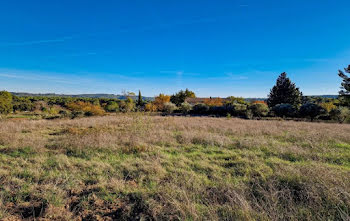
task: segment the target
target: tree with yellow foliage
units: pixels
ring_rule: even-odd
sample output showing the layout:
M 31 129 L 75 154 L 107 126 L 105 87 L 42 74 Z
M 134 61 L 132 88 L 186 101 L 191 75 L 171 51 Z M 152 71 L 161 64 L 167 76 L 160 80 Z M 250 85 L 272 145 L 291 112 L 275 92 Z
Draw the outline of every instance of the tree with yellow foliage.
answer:
M 163 111 L 164 109 L 164 104 L 170 102 L 170 96 L 162 94 L 159 94 L 156 98 L 155 96 L 155 101 L 153 103 L 157 108 L 158 111 Z

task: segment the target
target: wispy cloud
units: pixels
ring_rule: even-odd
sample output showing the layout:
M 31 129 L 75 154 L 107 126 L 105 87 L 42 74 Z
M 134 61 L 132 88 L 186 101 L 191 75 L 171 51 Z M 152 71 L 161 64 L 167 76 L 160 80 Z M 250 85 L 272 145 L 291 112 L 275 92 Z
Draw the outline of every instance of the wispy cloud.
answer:
M 1 48 L 2 47 L 11 46 L 20 46 L 33 45 L 42 44 L 53 43 L 64 42 L 68 40 L 71 40 L 77 38 L 77 36 L 64 36 L 66 37 L 62 37 L 53 39 L 46 39 L 30 41 L 14 42 L 0 43 Z
M 207 79 L 214 80 L 245 80 L 249 78 L 245 75 L 239 74 L 235 74 L 231 72 L 227 72 L 229 73 L 225 73 L 224 76 L 212 77 L 211 77 Z

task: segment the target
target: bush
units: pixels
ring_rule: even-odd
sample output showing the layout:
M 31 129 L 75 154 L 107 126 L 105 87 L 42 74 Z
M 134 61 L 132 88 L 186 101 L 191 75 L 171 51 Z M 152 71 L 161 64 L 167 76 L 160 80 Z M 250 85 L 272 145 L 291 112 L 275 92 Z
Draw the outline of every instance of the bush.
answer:
M 157 110 L 157 106 L 155 105 L 151 102 L 152 103 L 147 103 L 145 106 L 145 111 L 150 112 L 156 112 Z
M 0 91 L 0 114 L 8 114 L 13 111 L 12 98 L 12 94 L 6 91 Z
M 201 104 L 197 104 L 193 106 L 193 113 L 198 114 L 207 114 L 209 110 L 209 106 L 205 104 L 199 103 Z
M 322 114 L 326 113 L 325 109 L 321 107 L 321 106 L 314 103 L 307 103 L 303 105 L 302 105 L 299 111 L 300 116 L 303 117 L 309 117 L 311 120 L 312 121 L 318 116 Z
M 331 110 L 330 115 L 331 119 L 338 121 L 340 123 L 342 123 L 347 120 L 350 119 L 350 112 L 349 108 L 343 107 L 338 107 L 338 108 Z
M 134 111 L 136 106 L 134 102 L 131 98 L 127 98 L 124 102 L 124 100 L 120 101 L 119 107 L 120 111 L 125 112 L 123 113 L 127 112 L 131 112 Z
M 227 107 L 223 106 L 210 106 L 209 109 L 209 113 L 212 114 L 216 115 L 223 116 L 227 115 Z
M 334 104 L 330 102 L 325 102 L 327 103 L 321 103 L 320 106 L 325 109 L 326 112 L 329 113 L 334 109 L 338 108 L 334 105 Z
M 180 111 L 184 114 L 188 114 L 192 109 L 192 105 L 186 102 L 183 102 L 180 107 Z
M 170 102 L 168 102 L 164 104 L 163 111 L 169 114 L 173 113 L 177 108 L 175 104 Z
M 105 112 L 100 106 L 94 105 L 88 102 L 78 101 L 79 102 L 74 102 L 67 104 L 68 109 L 72 110 L 70 111 L 81 112 L 85 112 L 85 115 L 88 116 L 103 115 Z
M 283 117 L 291 117 L 295 116 L 295 112 L 296 112 L 295 108 L 290 104 L 277 104 L 277 105 L 273 107 L 273 111 L 276 116 Z
M 260 118 L 261 117 L 267 116 L 268 112 L 269 114 L 269 109 L 267 105 L 268 104 L 262 103 L 254 103 L 250 105 L 249 108 L 252 112 L 253 115 Z
M 119 110 L 119 106 L 117 102 L 113 101 L 109 102 L 105 107 L 105 110 L 108 112 L 118 112 Z
M 247 111 L 247 105 L 243 104 L 235 103 L 233 104 L 231 104 L 227 107 L 229 111 L 234 116 L 245 116 Z

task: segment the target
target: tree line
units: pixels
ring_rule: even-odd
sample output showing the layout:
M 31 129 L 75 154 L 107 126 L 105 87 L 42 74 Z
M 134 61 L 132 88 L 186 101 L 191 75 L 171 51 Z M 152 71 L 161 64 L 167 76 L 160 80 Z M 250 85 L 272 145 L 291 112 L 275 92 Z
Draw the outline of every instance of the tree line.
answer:
M 224 99 L 220 98 L 213 98 L 197 99 L 201 102 L 194 104 L 187 103 L 187 99 L 196 98 L 196 94 L 188 89 L 180 91 L 172 95 L 159 94 L 153 101 L 144 101 L 140 90 L 137 97 L 133 92 L 124 93 L 126 99 L 123 100 L 111 98 L 88 98 L 66 97 L 38 96 L 33 97 L 29 96 L 23 97 L 15 96 L 8 92 L 4 91 L 0 91 L 0 114 L 5 114 L 23 112 L 32 112 L 40 114 L 46 114 L 50 117 L 72 117 L 102 115 L 106 113 L 145 111 L 146 112 L 162 112 L 168 114 L 181 114 L 227 116 L 228 117 L 235 116 L 249 119 L 254 118 L 271 117 L 294 118 L 308 118 L 312 121 L 317 118 L 323 120 L 335 120 L 339 122 L 350 121 L 350 77 L 346 74 L 350 74 L 350 65 L 342 71 L 340 69 L 338 75 L 342 78 L 341 88 L 337 99 L 316 98 L 304 96 L 300 90 L 290 79 L 285 72 L 280 74 L 265 101 L 260 100 L 248 102 L 243 98 L 232 96 Z

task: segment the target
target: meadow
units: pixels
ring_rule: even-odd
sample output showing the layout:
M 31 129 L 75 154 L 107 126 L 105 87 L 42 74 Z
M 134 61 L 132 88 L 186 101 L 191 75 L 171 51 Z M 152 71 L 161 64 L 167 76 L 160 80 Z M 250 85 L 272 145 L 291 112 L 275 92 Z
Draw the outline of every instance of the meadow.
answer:
M 345 124 L 284 121 L 247 120 L 234 118 L 152 116 L 144 113 L 131 113 L 68 119 L 57 119 L 51 120 L 19 118 L 0 119 L 0 220 L 185 220 L 350 220 L 350 124 Z

